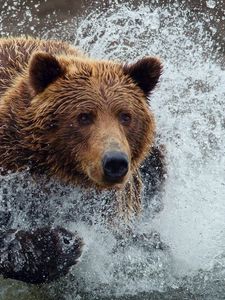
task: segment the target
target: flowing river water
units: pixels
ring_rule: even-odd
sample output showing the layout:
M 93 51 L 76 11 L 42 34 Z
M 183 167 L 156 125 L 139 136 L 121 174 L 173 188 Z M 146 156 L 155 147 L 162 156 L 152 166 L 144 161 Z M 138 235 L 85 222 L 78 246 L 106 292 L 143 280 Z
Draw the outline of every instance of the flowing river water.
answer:
M 10 35 L 10 22 L 5 25 L 8 17 L 14 18 L 20 13 L 20 22 L 13 34 L 27 33 L 27 26 L 36 35 L 46 38 L 55 37 L 70 41 L 93 57 L 126 61 L 132 61 L 147 55 L 160 56 L 164 64 L 164 72 L 159 86 L 150 100 L 152 108 L 156 116 L 160 142 L 166 145 L 167 175 L 166 183 L 160 203 L 158 198 L 152 199 L 143 215 L 135 224 L 136 233 L 158 232 L 165 246 L 165 250 L 153 250 L 147 239 L 141 243 L 131 243 L 116 250 L 117 243 L 112 233 L 97 221 L 95 226 L 89 227 L 84 223 L 72 221 L 66 225 L 71 229 L 77 230 L 84 239 L 86 244 L 85 251 L 81 261 L 66 278 L 47 286 L 35 287 L 9 280 L 0 279 L 0 300 L 19 299 L 60 299 L 70 300 L 95 299 L 194 299 L 220 300 L 225 299 L 225 74 L 221 32 L 218 36 L 218 24 L 223 22 L 225 14 L 221 2 L 212 0 L 204 1 L 208 11 L 200 13 L 190 9 L 180 2 L 172 1 L 163 6 L 157 0 L 150 3 L 142 3 L 138 5 L 114 3 L 104 9 L 90 8 L 78 17 L 70 17 L 67 22 L 58 21 L 55 26 L 38 26 L 41 17 L 33 16 L 32 10 L 24 4 L 17 7 L 19 1 L 12 2 L 10 7 L 6 0 L 0 16 L 0 26 L 2 35 Z M 24 228 L 31 226 L 25 215 L 30 208 L 29 204 L 23 205 L 23 211 L 18 212 L 18 203 L 14 205 L 16 197 L 34 197 L 35 183 L 24 184 L 28 179 L 26 173 L 18 176 L 10 175 L 1 178 L 0 197 L 7 191 L 11 208 L 15 216 L 12 225 Z M 81 191 L 70 189 L 62 194 L 60 186 L 46 203 L 43 199 L 40 205 L 44 211 L 48 209 L 55 220 L 54 224 L 64 224 L 74 204 L 79 202 Z M 94 194 L 96 210 L 89 210 L 87 203 L 81 214 L 92 214 L 97 217 L 98 205 L 103 206 L 107 194 L 101 198 Z M 218 8 L 220 15 L 212 15 L 209 11 Z M 51 17 L 46 17 L 46 24 L 51 23 Z M 38 27 L 33 27 L 34 19 Z M 145 201 L 149 200 L 147 195 Z

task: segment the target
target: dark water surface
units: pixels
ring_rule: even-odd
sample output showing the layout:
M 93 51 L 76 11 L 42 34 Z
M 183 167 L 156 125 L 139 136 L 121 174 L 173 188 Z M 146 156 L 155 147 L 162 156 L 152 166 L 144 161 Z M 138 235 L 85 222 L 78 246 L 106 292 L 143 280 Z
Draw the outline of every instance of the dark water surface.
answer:
M 96 9 L 103 11 L 105 11 L 120 4 L 131 6 L 138 9 L 143 3 L 148 6 L 157 7 L 170 7 L 174 2 L 169 0 L 137 1 L 138 0 L 124 1 L 120 0 L 116 1 L 104 0 L 97 1 L 89 0 L 74 1 L 70 0 L 66 0 L 62 1 L 58 0 L 47 0 L 43 1 L 33 0 L 16 1 L 12 0 L 0 1 L 2 18 L 3 34 L 14 35 L 24 34 L 33 35 L 39 35 L 46 29 L 57 32 L 59 32 L 59 26 L 63 31 L 63 27 L 68 27 L 71 22 L 74 23 L 74 17 L 82 17 L 88 13 Z M 225 49 L 224 45 L 225 41 L 224 35 L 225 23 L 224 13 L 225 7 L 225 3 L 223 0 L 213 1 L 215 0 L 203 1 L 192 0 L 182 1 L 180 0 L 175 2 L 183 9 L 188 8 L 193 14 L 191 19 L 203 19 L 202 15 L 207 16 L 210 23 L 206 21 L 204 24 L 205 29 L 211 34 L 212 38 L 219 42 L 218 47 Z M 72 33 L 72 39 L 75 33 Z M 70 37 L 68 34 L 68 40 Z

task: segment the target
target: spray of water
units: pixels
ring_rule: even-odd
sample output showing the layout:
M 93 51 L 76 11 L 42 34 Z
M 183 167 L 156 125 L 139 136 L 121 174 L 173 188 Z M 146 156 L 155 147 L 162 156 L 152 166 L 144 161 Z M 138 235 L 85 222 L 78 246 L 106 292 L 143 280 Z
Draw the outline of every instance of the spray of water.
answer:
M 213 40 L 208 37 L 203 27 L 203 22 L 190 21 L 192 14 L 188 11 L 181 12 L 176 5 L 167 9 L 149 7 L 144 5 L 135 10 L 124 6 L 104 14 L 90 15 L 79 27 L 76 43 L 93 56 L 125 60 L 132 59 L 148 55 L 158 55 L 164 60 L 165 68 L 160 87 L 151 100 L 151 104 L 157 117 L 160 135 L 167 148 L 168 178 L 164 198 L 165 207 L 162 213 L 158 216 L 156 224 L 165 240 L 169 243 L 177 259 L 184 262 L 192 270 L 207 267 L 214 256 L 222 251 L 224 240 L 224 196 L 225 189 L 224 182 L 225 174 L 224 159 L 224 148 L 225 140 L 224 131 L 225 119 L 223 113 L 225 90 L 224 92 L 225 73 L 221 68 L 213 50 Z M 95 19 L 95 25 L 91 26 L 93 19 Z
M 69 188 L 62 192 L 62 188 L 57 188 L 51 196 L 47 206 L 53 222 L 64 224 L 70 218 L 70 229 L 79 231 L 86 243 L 85 252 L 80 263 L 61 284 L 47 286 L 48 293 L 55 299 L 111 299 L 116 296 L 122 299 L 148 299 L 153 296 L 157 299 L 170 299 L 174 296 L 180 299 L 195 297 L 199 299 L 222 299 L 224 294 L 224 281 L 225 204 L 224 200 L 225 188 L 225 117 L 223 112 L 225 104 L 225 71 L 221 68 L 219 52 L 215 50 L 217 46 L 204 28 L 204 23 L 212 21 L 205 15 L 201 14 L 201 20 L 188 10 L 183 10 L 179 4 L 175 3 L 166 7 L 143 4 L 136 8 L 126 5 L 117 5 L 102 12 L 94 11 L 79 22 L 74 44 L 94 57 L 108 59 L 115 59 L 123 61 L 132 61 L 146 55 L 156 55 L 161 57 L 165 66 L 160 86 L 152 97 L 150 102 L 156 116 L 160 142 L 166 144 L 168 174 L 163 199 L 164 209 L 153 217 L 151 209 L 158 204 L 153 201 L 151 207 L 135 225 L 135 234 L 159 232 L 162 240 L 168 247 L 154 251 L 150 239 L 141 243 L 128 243 L 124 246 L 119 245 L 113 234 L 99 222 L 89 228 L 81 219 L 74 221 L 71 215 L 71 209 L 82 197 L 82 193 Z M 36 221 L 32 225 L 23 214 L 14 219 L 14 225 L 23 227 L 36 226 L 46 218 L 39 218 L 44 212 L 36 204 Z M 84 208 L 80 207 L 81 214 L 97 216 L 99 205 L 104 206 L 106 196 L 101 199 L 94 195 L 96 211 L 86 203 Z M 13 179 L 9 176 L 3 183 L 12 199 L 15 192 L 12 188 Z M 28 195 L 27 190 L 32 191 L 31 185 L 25 186 L 19 184 L 20 193 Z M 207 7 L 214 8 L 217 1 L 207 1 Z M 44 37 L 54 37 L 55 32 L 46 31 Z M 65 29 L 61 35 L 62 39 L 67 39 Z M 57 195 L 60 189 L 61 198 Z

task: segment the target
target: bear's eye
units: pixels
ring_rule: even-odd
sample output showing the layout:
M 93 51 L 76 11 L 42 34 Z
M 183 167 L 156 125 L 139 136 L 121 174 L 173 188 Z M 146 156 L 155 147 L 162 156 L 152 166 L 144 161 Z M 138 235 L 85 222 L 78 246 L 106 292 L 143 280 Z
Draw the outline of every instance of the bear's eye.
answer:
M 81 113 L 80 115 L 79 113 L 77 120 L 78 118 L 78 123 L 81 125 L 89 125 L 93 123 L 94 119 L 94 117 L 92 113 Z
M 119 114 L 119 120 L 121 124 L 126 126 L 130 124 L 131 122 L 131 115 L 129 113 L 121 112 Z

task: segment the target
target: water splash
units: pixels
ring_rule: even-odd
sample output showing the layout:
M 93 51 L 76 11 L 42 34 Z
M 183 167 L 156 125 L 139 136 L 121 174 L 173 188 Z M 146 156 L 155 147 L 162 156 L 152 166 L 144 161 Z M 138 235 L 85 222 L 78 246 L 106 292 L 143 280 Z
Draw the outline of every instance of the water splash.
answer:
M 212 0 L 210 0 L 206 1 L 206 3 L 207 7 L 212 8 L 212 9 L 216 7 L 217 4 L 216 1 Z
M 189 228 L 190 237 L 194 238 L 193 233 L 195 229 L 200 232 L 209 234 L 211 226 L 218 229 L 223 227 L 223 212 L 224 174 L 224 146 L 225 141 L 224 132 L 224 120 L 223 111 L 225 91 L 224 92 L 225 73 L 220 67 L 214 47 L 213 42 L 204 30 L 203 22 L 190 21 L 191 14 L 188 10 L 182 12 L 175 6 L 168 9 L 154 8 L 142 5 L 139 9 L 133 10 L 123 6 L 113 11 L 97 15 L 91 15 L 83 22 L 78 30 L 76 44 L 85 50 L 93 56 L 125 60 L 130 60 L 147 55 L 159 55 L 164 61 L 165 68 L 160 87 L 150 100 L 158 121 L 158 129 L 163 140 L 167 147 L 168 173 L 168 178 L 164 202 L 166 207 L 160 217 L 161 226 L 167 228 L 166 217 L 171 218 L 171 224 L 179 220 L 179 226 Z M 170 240 L 177 229 L 168 228 L 164 236 L 170 235 Z M 89 27 L 94 18 L 95 18 L 95 26 Z M 185 245 L 185 238 L 181 230 L 184 239 L 180 245 Z M 202 266 L 198 255 L 199 264 L 195 267 Z M 221 238 L 216 235 L 215 239 L 221 240 Z M 207 246 L 202 244 L 203 248 L 207 250 Z M 201 240 L 195 243 L 201 244 Z M 190 240 L 187 235 L 186 240 Z
M 167 147 L 168 178 L 163 197 L 164 210 L 153 219 L 151 211 L 145 212 L 144 216 L 136 225 L 135 234 L 150 233 L 153 229 L 160 232 L 161 238 L 169 247 L 162 250 L 153 251 L 148 240 L 141 244 L 129 243 L 120 247 L 112 233 L 99 222 L 91 228 L 80 222 L 71 222 L 70 228 L 79 231 L 86 242 L 86 250 L 80 263 L 65 280 L 47 288 L 49 294 L 55 299 L 111 299 L 116 296 L 120 299 L 148 299 L 152 297 L 156 299 L 188 298 L 209 299 L 221 299 L 225 292 L 224 278 L 225 206 L 224 202 L 225 186 L 224 180 L 225 176 L 225 119 L 224 115 L 225 95 L 225 72 L 221 66 L 219 48 L 212 38 L 212 32 L 205 31 L 205 24 L 211 22 L 211 18 L 203 13 L 197 16 L 177 3 L 171 4 L 167 7 L 159 7 L 156 2 L 150 6 L 143 3 L 137 8 L 126 5 L 115 5 L 103 12 L 95 11 L 80 21 L 76 34 L 74 44 L 94 57 L 132 61 L 146 55 L 156 55 L 161 57 L 164 62 L 164 73 L 159 87 L 151 99 L 151 105 L 156 115 L 160 139 Z M 68 189 L 63 197 L 63 202 L 58 199 L 57 192 L 51 198 L 48 208 L 55 222 L 64 222 L 70 211 L 75 199 L 79 199 L 80 192 Z M 45 31 L 44 37 L 60 35 L 63 40 L 75 33 L 66 33 L 65 27 L 63 32 Z M 22 216 L 15 219 L 16 225 L 31 226 Z M 13 196 L 10 186 L 12 177 L 5 185 Z M 27 195 L 26 186 L 19 188 Z M 208 6 L 216 1 L 208 1 Z M 96 203 L 100 200 L 96 197 Z

